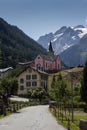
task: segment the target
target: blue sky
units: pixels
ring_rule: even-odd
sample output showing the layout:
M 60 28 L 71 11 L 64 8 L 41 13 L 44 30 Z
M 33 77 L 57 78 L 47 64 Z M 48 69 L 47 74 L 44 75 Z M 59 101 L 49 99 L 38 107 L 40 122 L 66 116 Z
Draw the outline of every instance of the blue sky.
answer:
M 87 26 L 87 0 L 0 0 L 0 17 L 4 18 L 7 22 L 13 25 L 15 25 L 17 26 L 24 31 L 27 35 L 36 40 L 42 35 L 52 32 L 53 32 L 57 31 L 60 27 L 65 26 L 74 26 L 82 24 L 82 25 Z

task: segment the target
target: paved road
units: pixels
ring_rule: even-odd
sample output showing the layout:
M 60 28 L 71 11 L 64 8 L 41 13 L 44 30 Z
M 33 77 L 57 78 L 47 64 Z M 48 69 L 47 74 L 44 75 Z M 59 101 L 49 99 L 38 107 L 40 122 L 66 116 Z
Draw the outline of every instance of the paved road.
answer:
M 48 109 L 48 106 L 33 106 L 35 107 L 30 107 L 20 110 L 20 112 L 9 116 L 2 119 L 0 119 L 0 130 L 66 130 L 61 126 L 59 125 L 55 119 L 51 114 Z

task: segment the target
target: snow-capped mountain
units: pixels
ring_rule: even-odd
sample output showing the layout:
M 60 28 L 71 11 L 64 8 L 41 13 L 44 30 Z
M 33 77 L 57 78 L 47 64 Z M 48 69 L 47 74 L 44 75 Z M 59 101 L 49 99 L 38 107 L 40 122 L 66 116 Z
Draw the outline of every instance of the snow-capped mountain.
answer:
M 84 27 L 83 25 L 79 25 L 75 27 L 68 27 L 64 26 L 62 27 L 54 33 L 50 33 L 40 37 L 37 42 L 41 44 L 41 45 L 47 49 L 48 49 L 48 44 L 51 40 L 55 54 L 58 54 L 62 52 L 68 48 L 78 43 L 79 43 L 80 39 L 86 34 L 87 34 L 87 27 Z
M 43 46 L 44 48 L 48 49 L 48 45 L 52 38 L 53 39 L 54 38 L 54 34 L 52 33 L 48 33 L 50 34 L 47 34 L 43 36 L 41 36 L 37 42 Z
M 79 66 L 84 66 L 84 65 L 87 60 L 87 34 L 85 35 L 80 39 L 79 43 L 74 45 L 75 46 L 72 46 L 64 51 L 60 54 L 61 59 L 66 65 L 70 67 Z

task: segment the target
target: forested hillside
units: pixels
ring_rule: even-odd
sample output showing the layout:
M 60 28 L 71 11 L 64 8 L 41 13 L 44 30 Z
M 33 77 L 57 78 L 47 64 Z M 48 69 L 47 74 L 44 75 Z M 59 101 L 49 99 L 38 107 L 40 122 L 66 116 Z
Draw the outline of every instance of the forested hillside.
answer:
M 33 60 L 38 53 L 44 53 L 45 55 L 46 51 L 44 48 L 31 38 L 29 37 L 22 31 L 17 27 L 15 26 L 13 26 L 9 24 L 1 18 L 0 19 L 0 68 L 2 68 L 6 67 L 11 66 L 15 67 L 18 62 L 24 62 L 28 61 Z

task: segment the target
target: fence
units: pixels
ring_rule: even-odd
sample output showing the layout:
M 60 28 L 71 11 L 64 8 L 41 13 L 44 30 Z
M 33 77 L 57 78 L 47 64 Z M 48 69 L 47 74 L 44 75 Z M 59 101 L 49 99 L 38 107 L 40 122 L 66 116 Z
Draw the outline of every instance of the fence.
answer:
M 65 107 L 58 108 L 58 106 L 54 103 L 56 102 L 51 102 L 51 104 L 49 104 L 49 106 L 50 110 L 53 114 L 58 120 L 59 121 L 68 129 L 66 130 L 80 130 L 79 127 L 79 125 L 77 125 L 73 122 L 72 121 L 72 117 L 70 113 L 70 108 L 63 108 Z M 82 130 L 82 129 L 81 128 L 81 130 Z M 86 128 L 86 130 L 87 130 L 87 129 Z
M 7 108 L 5 105 L 1 104 L 0 107 L 0 114 L 4 114 L 2 115 L 6 116 L 8 112 L 14 113 L 18 111 L 20 109 L 24 107 L 27 107 L 28 105 L 28 103 L 24 103 L 26 102 L 22 103 L 18 103 L 10 104 Z

